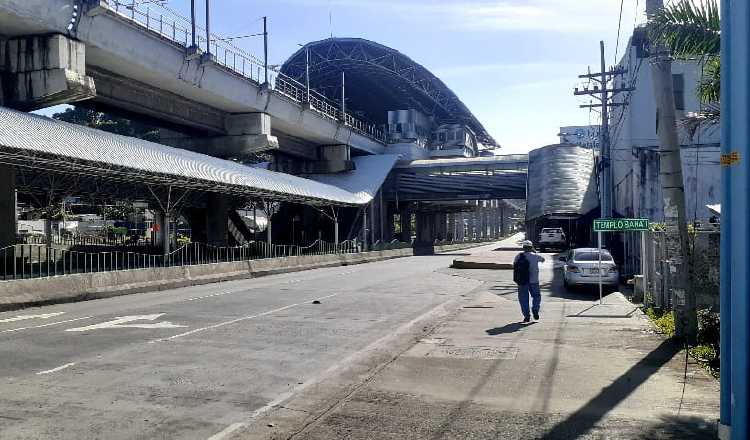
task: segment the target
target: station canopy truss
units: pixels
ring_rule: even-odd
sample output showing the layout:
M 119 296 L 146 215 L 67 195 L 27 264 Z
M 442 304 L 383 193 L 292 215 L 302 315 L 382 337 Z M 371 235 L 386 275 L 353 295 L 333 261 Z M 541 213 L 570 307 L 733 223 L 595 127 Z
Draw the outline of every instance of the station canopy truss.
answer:
M 528 155 L 506 155 L 489 157 L 424 160 L 397 163 L 389 178 L 384 194 L 388 199 L 407 202 L 414 201 L 437 201 L 511 199 L 526 199 L 526 186 L 528 163 Z
M 0 107 L 0 164 L 18 169 L 18 179 L 27 191 L 43 193 L 55 190 L 62 191 L 95 192 L 128 199 L 127 191 L 143 191 L 144 187 L 161 191 L 167 188 L 200 194 L 216 193 L 245 198 L 264 199 L 318 205 L 358 206 L 370 202 L 373 198 L 367 193 L 356 194 L 334 186 L 290 175 L 247 166 L 242 164 L 135 138 L 118 135 L 94 129 Z
M 381 124 L 387 124 L 387 111 L 415 109 L 428 116 L 434 117 L 437 124 L 462 124 L 472 128 L 479 142 L 487 146 L 497 146 L 496 142 L 479 121 L 450 89 L 439 79 L 424 67 L 396 50 L 365 39 L 355 38 L 331 38 L 309 43 L 292 55 L 281 67 L 282 73 L 305 85 L 308 66 L 311 89 L 341 103 L 342 93 L 342 71 L 345 75 L 344 94 L 347 112 Z

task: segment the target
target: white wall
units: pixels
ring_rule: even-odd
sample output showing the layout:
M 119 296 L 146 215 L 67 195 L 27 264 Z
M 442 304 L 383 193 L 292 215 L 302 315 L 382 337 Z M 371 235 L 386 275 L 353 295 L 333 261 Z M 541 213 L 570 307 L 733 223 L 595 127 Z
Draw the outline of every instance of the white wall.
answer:
M 638 59 L 634 47 L 628 45 L 629 49 L 619 65 L 628 69 L 623 86 L 634 81 L 636 90 L 629 94 L 621 94 L 615 102 L 622 102 L 627 96 L 629 104 L 624 107 L 615 107 L 610 117 L 613 168 L 615 191 L 615 211 L 621 215 L 649 217 L 654 221 L 663 220 L 658 154 L 659 139 L 656 129 L 656 105 L 654 97 L 652 76 L 648 59 Z M 673 74 L 684 74 L 684 93 L 685 111 L 678 111 L 678 124 L 683 166 L 687 214 L 688 218 L 706 219 L 711 216 L 704 205 L 719 203 L 721 183 L 719 160 L 720 128 L 718 124 L 700 129 L 691 137 L 680 120 L 692 112 L 697 112 L 702 108 L 696 91 L 701 75 L 701 66 L 696 62 L 674 61 L 672 68 Z

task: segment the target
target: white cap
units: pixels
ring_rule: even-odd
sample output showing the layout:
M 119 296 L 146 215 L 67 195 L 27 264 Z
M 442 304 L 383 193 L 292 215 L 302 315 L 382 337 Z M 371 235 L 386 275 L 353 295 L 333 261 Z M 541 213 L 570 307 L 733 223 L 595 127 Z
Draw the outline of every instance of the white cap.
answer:
M 533 243 L 532 242 L 528 240 L 524 240 L 521 244 L 523 248 L 529 247 L 533 247 Z

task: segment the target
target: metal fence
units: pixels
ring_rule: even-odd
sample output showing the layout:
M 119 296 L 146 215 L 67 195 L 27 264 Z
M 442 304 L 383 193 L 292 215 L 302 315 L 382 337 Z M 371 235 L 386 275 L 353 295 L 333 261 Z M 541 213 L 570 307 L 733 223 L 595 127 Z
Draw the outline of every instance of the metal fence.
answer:
M 333 119 L 342 121 L 354 130 L 366 136 L 385 142 L 385 132 L 377 125 L 357 118 L 349 114 L 343 114 L 338 103 L 313 90 L 308 93 L 307 86 L 275 70 L 268 70 L 268 79 L 270 89 L 300 104 L 309 102 L 312 109 Z M 193 44 L 193 34 L 189 20 L 168 9 L 153 9 L 149 6 L 129 0 L 110 0 L 112 10 L 119 16 L 132 22 L 186 49 Z M 205 53 L 210 53 L 212 59 L 215 63 L 260 85 L 265 82 L 265 63 L 260 59 L 232 44 L 228 40 L 212 34 L 210 42 L 203 36 L 196 33 L 195 38 L 196 46 Z M 166 15 L 158 11 L 169 12 Z
M 51 246 L 35 244 L 18 244 L 0 249 L 0 280 L 31 279 L 85 273 L 130 270 L 163 267 L 172 267 L 240 261 L 246 261 L 267 258 L 279 258 L 297 256 L 357 253 L 363 251 L 362 243 L 355 240 L 350 240 L 335 244 L 319 240 L 307 246 L 287 245 L 269 245 L 265 242 L 252 242 L 242 246 L 230 247 L 219 247 L 198 243 L 190 243 L 166 255 L 118 250 L 103 252 L 86 252 L 56 248 Z M 386 249 L 410 246 L 409 244 L 390 243 L 382 247 Z

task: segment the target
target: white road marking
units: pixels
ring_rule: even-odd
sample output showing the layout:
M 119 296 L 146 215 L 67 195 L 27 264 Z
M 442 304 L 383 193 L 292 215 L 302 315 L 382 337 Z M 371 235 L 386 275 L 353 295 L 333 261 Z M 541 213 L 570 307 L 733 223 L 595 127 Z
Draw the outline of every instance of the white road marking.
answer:
M 245 423 L 235 423 L 230 425 L 226 428 L 220 432 L 210 437 L 208 440 L 221 440 L 225 438 L 239 429 L 245 426 Z
M 49 370 L 37 372 L 36 375 L 44 375 L 53 373 L 70 367 L 75 365 L 77 363 L 69 363 Z
M 67 329 L 64 331 L 69 332 L 80 332 L 99 329 L 116 328 L 132 328 L 155 329 L 178 328 L 187 326 L 175 324 L 168 321 L 164 321 L 153 323 L 143 323 L 127 324 L 133 321 L 140 321 L 142 320 L 153 321 L 164 315 L 164 313 L 158 313 L 160 314 L 142 315 L 137 315 L 118 317 L 116 319 L 102 323 L 83 327 Z
M 222 327 L 228 325 L 243 321 L 265 316 L 281 311 L 285 310 L 305 304 L 309 304 L 312 299 L 307 301 L 289 305 L 257 314 L 239 318 L 196 329 L 179 334 L 164 338 L 160 338 L 148 342 L 150 343 L 161 342 L 172 340 L 204 331 Z M 341 294 L 341 292 L 317 298 L 314 298 L 318 300 L 330 298 Z
M 66 312 L 56 312 L 54 313 L 43 314 L 33 315 L 18 315 L 14 317 L 0 320 L 0 323 L 7 323 L 14 322 L 31 319 L 46 319 L 64 314 Z
M 90 316 L 84 317 L 67 320 L 50 323 L 36 326 L 25 327 L 19 328 L 0 331 L 0 333 L 13 332 L 21 331 L 23 330 L 40 328 L 62 324 L 81 320 L 93 318 Z

